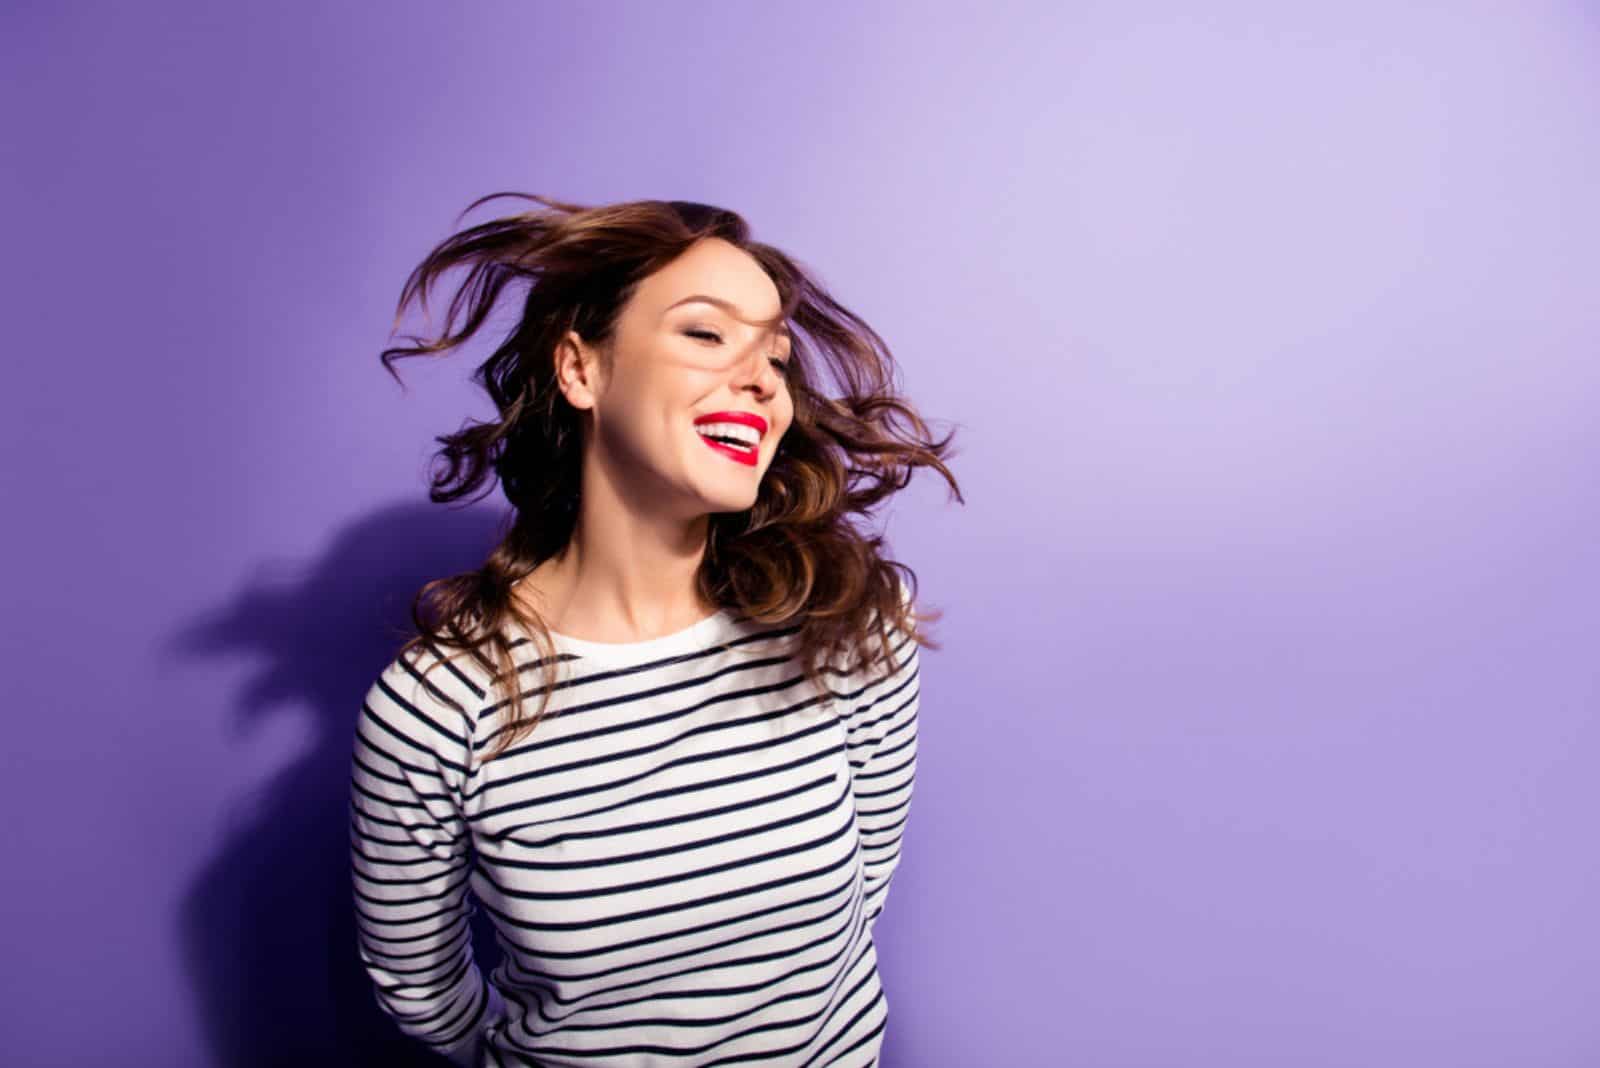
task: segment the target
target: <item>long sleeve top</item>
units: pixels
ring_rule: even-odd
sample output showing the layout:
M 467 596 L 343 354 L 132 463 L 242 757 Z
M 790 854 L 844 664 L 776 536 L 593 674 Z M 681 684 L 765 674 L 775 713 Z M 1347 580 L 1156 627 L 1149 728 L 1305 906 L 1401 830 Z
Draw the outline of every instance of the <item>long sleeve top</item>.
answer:
M 504 693 L 471 657 L 445 658 L 430 645 L 396 656 L 367 691 L 355 731 L 351 800 L 351 848 L 359 949 L 380 1006 L 403 1031 L 462 1067 L 711 1065 L 747 1061 L 796 1066 L 875 1066 L 888 1016 L 872 934 L 898 863 L 916 773 L 919 646 L 897 632 L 893 662 L 824 673 L 828 694 L 806 685 L 790 642 L 798 628 L 759 627 L 725 609 L 677 633 L 639 643 L 602 643 L 555 635 L 561 681 L 539 726 L 494 761 L 483 759 L 504 725 Z M 502 959 L 487 979 L 474 959 L 469 924 L 476 900 L 495 927 Z M 518 630 L 512 644 L 525 680 L 541 665 L 530 637 Z M 522 689 L 530 712 L 538 702 L 531 680 Z

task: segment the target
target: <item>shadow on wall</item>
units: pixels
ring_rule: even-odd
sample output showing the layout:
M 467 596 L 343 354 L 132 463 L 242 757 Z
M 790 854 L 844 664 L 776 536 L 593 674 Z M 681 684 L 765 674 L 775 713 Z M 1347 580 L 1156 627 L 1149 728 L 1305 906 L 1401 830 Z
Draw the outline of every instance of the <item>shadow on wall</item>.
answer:
M 184 629 L 171 651 L 176 657 L 258 656 L 261 669 L 226 709 L 241 736 L 254 732 L 269 715 L 310 708 L 312 740 L 306 751 L 241 805 L 223 851 L 201 872 L 184 898 L 182 922 L 183 953 L 215 1065 L 233 1068 L 330 1066 L 404 1068 L 449 1064 L 400 1034 L 378 1007 L 357 950 L 349 851 L 349 790 L 355 726 L 364 694 L 410 632 L 410 600 L 426 581 L 479 566 L 497 538 L 500 514 L 483 507 L 466 510 L 423 504 L 385 509 L 341 533 L 326 553 L 291 576 L 265 576 L 215 615 Z M 486 974 L 499 960 L 490 922 L 479 908 L 472 917 L 475 951 Z

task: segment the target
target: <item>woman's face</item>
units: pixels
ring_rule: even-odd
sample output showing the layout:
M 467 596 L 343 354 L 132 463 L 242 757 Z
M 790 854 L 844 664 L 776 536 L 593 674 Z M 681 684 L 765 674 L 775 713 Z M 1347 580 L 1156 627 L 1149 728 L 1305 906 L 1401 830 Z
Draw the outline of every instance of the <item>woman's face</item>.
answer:
M 753 505 L 776 448 L 792 421 L 793 406 L 783 365 L 791 358 L 790 341 L 782 328 L 765 329 L 740 321 L 774 317 L 780 310 L 779 290 L 754 259 L 732 244 L 713 238 L 699 241 L 677 259 L 641 282 L 619 315 L 613 340 L 610 376 L 591 358 L 581 380 L 562 368 L 567 398 L 594 416 L 584 479 L 603 477 L 628 503 L 676 518 L 693 519 L 708 513 L 744 511 Z M 753 455 L 741 458 L 708 442 L 697 429 L 697 419 L 720 412 L 752 414 L 765 423 Z M 577 350 L 590 357 L 594 351 L 570 334 Z

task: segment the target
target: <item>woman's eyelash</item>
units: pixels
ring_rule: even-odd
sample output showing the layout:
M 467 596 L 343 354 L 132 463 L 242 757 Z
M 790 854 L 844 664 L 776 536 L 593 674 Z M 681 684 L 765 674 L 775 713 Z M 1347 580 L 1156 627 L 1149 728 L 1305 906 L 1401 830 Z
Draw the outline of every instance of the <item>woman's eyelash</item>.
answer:
M 706 339 L 720 343 L 722 338 L 714 332 L 705 330 L 692 329 L 683 331 L 685 335 L 701 339 Z M 777 366 L 780 372 L 787 376 L 791 369 L 789 360 L 774 357 L 769 361 Z

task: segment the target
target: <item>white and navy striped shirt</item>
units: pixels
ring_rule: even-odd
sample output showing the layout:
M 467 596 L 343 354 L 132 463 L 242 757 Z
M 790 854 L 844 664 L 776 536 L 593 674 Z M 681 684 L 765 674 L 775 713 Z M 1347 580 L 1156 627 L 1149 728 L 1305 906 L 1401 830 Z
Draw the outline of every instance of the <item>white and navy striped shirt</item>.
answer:
M 822 676 L 834 700 L 807 685 L 792 648 L 797 627 L 761 627 L 725 609 L 676 634 L 619 645 L 556 636 L 561 681 L 539 726 L 499 758 L 482 762 L 504 721 L 504 700 L 481 665 L 464 656 L 436 666 L 437 650 L 416 648 L 391 662 L 367 692 L 355 734 L 351 800 L 353 876 L 359 947 L 379 1003 L 403 1031 L 462 1066 L 714 1065 L 752 1061 L 795 1066 L 875 1066 L 888 1016 L 871 933 L 898 862 L 917 763 L 918 645 L 896 631 L 893 663 Z M 471 950 L 469 887 L 497 929 L 502 960 L 487 983 Z M 511 632 L 530 712 L 537 707 L 537 648 L 521 630 Z

